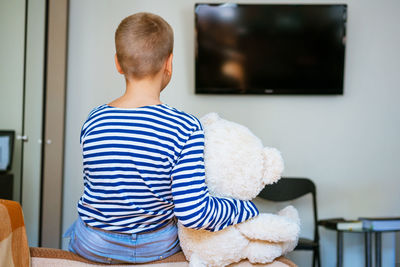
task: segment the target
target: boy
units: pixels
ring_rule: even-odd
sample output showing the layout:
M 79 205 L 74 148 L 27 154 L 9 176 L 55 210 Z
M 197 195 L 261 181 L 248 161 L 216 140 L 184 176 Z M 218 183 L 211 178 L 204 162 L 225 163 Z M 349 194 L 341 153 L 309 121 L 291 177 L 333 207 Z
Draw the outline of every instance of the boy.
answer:
M 78 203 L 79 218 L 67 233 L 71 238 L 69 249 L 78 254 L 91 260 L 103 263 L 117 263 L 121 262 L 142 263 L 165 258 L 180 250 L 177 232 L 177 220 L 186 227 L 216 231 L 258 215 L 258 211 L 252 202 L 210 196 L 206 187 L 203 157 L 204 147 L 204 134 L 200 121 L 193 116 L 162 103 L 160 99 L 160 93 L 170 81 L 172 70 L 173 31 L 169 24 L 159 16 L 147 13 L 138 13 L 125 18 L 118 27 L 115 34 L 116 50 L 115 62 L 118 72 L 125 76 L 126 84 L 126 91 L 124 95 L 108 104 L 102 105 L 92 110 L 82 128 L 80 140 L 83 152 L 84 178 L 84 193 Z

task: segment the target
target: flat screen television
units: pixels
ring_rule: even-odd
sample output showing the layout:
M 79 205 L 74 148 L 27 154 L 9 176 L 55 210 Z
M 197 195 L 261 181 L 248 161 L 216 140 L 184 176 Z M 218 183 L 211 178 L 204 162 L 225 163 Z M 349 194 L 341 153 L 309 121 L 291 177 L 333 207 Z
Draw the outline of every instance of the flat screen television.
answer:
M 347 9 L 347 5 L 343 4 L 278 4 L 202 4 L 195 4 L 195 45 L 195 93 L 200 94 L 343 94 Z

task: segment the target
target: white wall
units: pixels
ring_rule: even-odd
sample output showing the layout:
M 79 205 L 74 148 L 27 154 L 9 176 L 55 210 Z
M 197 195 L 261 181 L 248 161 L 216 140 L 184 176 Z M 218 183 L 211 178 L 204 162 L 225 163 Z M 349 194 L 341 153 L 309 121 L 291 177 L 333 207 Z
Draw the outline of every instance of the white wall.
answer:
M 92 107 L 108 102 L 124 91 L 124 80 L 114 69 L 114 32 L 121 19 L 135 12 L 146 11 L 161 15 L 171 24 L 175 31 L 174 72 L 172 81 L 162 95 L 163 102 L 199 116 L 211 111 L 216 111 L 226 118 L 246 125 L 268 145 L 281 149 L 286 165 L 285 176 L 299 176 L 310 177 L 315 181 L 318 193 L 319 217 L 324 218 L 342 216 L 350 219 L 360 216 L 387 216 L 400 214 L 400 163 L 400 104 L 400 26 L 400 2 L 395 0 L 375 1 L 350 0 L 337 3 L 348 3 L 348 18 L 344 96 L 238 96 L 194 95 L 194 0 L 164 1 L 160 0 L 114 1 L 99 0 L 85 1 L 71 0 L 70 9 L 67 102 L 63 230 L 67 228 L 77 216 L 76 203 L 82 192 L 81 161 L 79 142 L 80 127 Z M 364 266 L 362 235 L 348 233 L 345 237 L 345 266 Z M 322 256 L 324 266 L 335 266 L 335 236 L 333 232 L 321 230 Z M 394 266 L 394 234 L 383 234 L 383 266 Z M 310 235 L 312 231 L 308 224 L 310 220 L 308 211 L 301 212 L 306 206 L 305 201 L 300 201 L 298 205 L 304 221 L 303 233 Z M 307 266 L 311 260 L 303 254 L 295 253 L 292 257 L 301 266 Z M 278 3 L 271 1 L 250 1 L 254 3 Z M 306 3 L 333 3 L 322 0 Z

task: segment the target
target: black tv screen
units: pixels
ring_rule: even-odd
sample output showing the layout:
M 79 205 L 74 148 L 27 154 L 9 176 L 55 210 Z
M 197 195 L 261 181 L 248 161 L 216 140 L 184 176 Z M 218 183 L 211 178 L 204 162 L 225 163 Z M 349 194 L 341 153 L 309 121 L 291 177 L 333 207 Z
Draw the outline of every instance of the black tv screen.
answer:
M 326 5 L 292 4 L 279 5 L 271 4 L 250 4 L 195 4 L 196 45 L 195 68 L 195 91 L 199 94 L 343 94 L 343 86 L 346 32 L 346 16 L 347 5 L 343 4 Z

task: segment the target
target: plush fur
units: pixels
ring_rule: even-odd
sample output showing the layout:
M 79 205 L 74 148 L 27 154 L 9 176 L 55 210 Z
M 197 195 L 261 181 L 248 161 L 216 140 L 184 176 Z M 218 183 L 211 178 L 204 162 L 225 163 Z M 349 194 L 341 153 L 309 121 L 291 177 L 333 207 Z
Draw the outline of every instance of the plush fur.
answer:
M 262 142 L 247 128 L 239 124 L 222 119 L 215 113 L 210 113 L 201 119 L 205 134 L 205 155 L 204 155 L 207 185 L 211 194 L 220 197 L 229 197 L 244 200 L 250 200 L 256 197 L 265 185 L 277 182 L 280 178 L 284 167 L 282 158 L 279 151 L 274 148 L 263 147 Z M 299 215 L 294 207 L 290 206 L 282 210 L 277 214 L 263 214 L 237 225 L 230 226 L 218 232 L 211 232 L 204 230 L 197 230 L 186 228 L 179 224 L 179 236 L 182 249 L 191 266 L 225 266 L 246 258 L 252 263 L 266 263 L 271 262 L 276 258 L 294 249 L 297 244 L 300 227 Z

